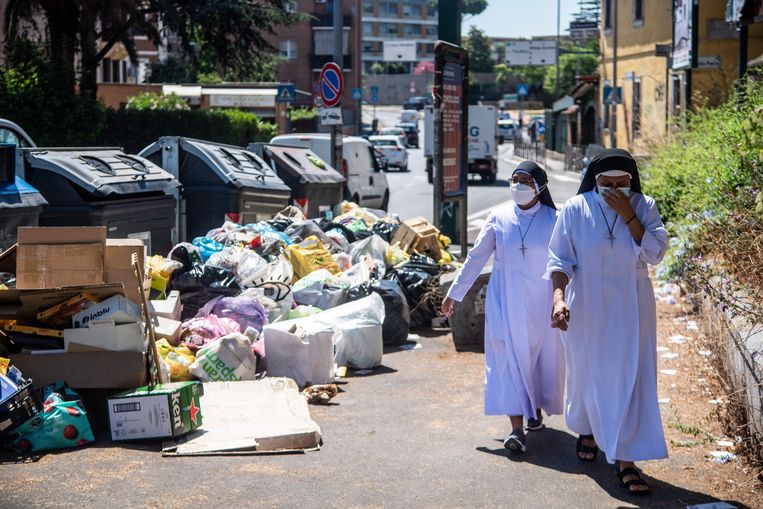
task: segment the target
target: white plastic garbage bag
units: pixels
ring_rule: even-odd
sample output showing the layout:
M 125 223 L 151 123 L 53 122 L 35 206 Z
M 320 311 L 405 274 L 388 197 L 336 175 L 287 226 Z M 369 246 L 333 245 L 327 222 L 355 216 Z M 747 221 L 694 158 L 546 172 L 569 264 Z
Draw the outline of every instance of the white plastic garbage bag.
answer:
M 236 246 L 226 247 L 226 248 L 219 252 L 212 254 L 206 264 L 211 266 L 231 270 L 236 276 L 237 281 L 240 283 L 251 278 L 263 269 L 268 266 L 268 262 L 253 251 Z
M 389 245 L 384 239 L 377 235 L 373 235 L 362 240 L 350 244 L 348 251 L 353 265 L 359 263 L 365 254 L 369 254 L 380 271 L 380 277 L 384 275 L 386 268 L 385 258 Z
M 309 317 L 296 320 L 292 320 L 268 325 L 263 329 L 268 376 L 293 378 L 299 386 L 333 383 L 335 377 L 333 347 L 333 328 L 324 324 L 311 322 Z
M 207 344 L 196 353 L 196 360 L 189 367 L 189 372 L 204 382 L 213 381 L 229 381 L 254 380 L 256 373 L 256 358 L 252 350 L 251 340 L 245 335 L 238 333 L 233 333 Z
M 346 300 L 346 292 L 350 285 L 349 283 L 333 275 L 327 269 L 318 269 L 304 277 L 295 283 L 292 288 L 295 302 L 301 305 L 309 305 L 317 307 L 321 309 L 329 309 L 338 306 Z
M 315 323 L 320 323 L 330 326 L 334 331 L 335 361 L 338 366 L 347 366 L 357 369 L 370 369 L 381 365 L 383 352 L 382 326 L 385 315 L 383 300 L 376 292 L 367 297 L 341 305 L 305 319 Z

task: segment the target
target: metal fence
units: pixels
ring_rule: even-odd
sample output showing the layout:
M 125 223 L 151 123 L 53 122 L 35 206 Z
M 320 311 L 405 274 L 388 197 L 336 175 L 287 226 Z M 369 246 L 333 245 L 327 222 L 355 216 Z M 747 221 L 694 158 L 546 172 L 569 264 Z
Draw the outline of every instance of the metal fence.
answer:
M 586 153 L 586 146 L 582 145 L 573 145 L 569 144 L 565 146 L 564 156 L 565 164 L 565 171 L 581 172 L 584 168 L 584 157 Z
M 546 165 L 546 149 L 545 144 L 541 141 L 532 142 L 525 139 L 518 135 L 514 142 L 514 154 L 518 157 L 534 161 L 544 166 Z

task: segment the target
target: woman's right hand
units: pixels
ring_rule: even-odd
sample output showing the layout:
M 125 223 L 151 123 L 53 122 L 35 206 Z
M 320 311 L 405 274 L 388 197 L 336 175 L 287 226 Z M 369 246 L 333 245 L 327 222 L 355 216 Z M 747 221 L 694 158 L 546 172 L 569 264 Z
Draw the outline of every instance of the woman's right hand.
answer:
M 454 304 L 455 301 L 451 298 L 445 297 L 442 302 L 441 309 L 441 313 L 448 318 L 452 316 L 453 312 Z
M 570 318 L 570 312 L 566 302 L 562 299 L 559 299 L 554 302 L 551 319 L 551 328 L 558 328 L 563 331 L 566 331 L 568 327 L 568 322 Z

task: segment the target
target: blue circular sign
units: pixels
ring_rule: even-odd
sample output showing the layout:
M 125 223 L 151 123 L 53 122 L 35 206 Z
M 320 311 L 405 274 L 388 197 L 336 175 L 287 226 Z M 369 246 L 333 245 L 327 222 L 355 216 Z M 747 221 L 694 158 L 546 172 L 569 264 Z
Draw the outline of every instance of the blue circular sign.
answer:
M 341 102 L 344 86 L 343 74 L 341 69 L 335 62 L 329 62 L 323 66 L 319 80 L 319 88 L 321 97 L 325 106 L 329 108 L 336 106 Z

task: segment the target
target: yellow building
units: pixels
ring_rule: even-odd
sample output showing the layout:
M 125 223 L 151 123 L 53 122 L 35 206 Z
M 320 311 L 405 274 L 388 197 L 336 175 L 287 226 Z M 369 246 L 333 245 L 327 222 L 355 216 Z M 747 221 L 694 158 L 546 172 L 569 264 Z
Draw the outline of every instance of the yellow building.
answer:
M 602 0 L 602 27 L 601 38 L 602 60 L 600 67 L 601 138 L 605 145 L 627 149 L 637 155 L 649 155 L 652 146 L 665 138 L 670 125 L 681 117 L 682 112 L 703 104 L 718 104 L 732 91 L 738 75 L 739 47 L 739 31 L 726 21 L 727 0 L 696 0 L 693 14 L 688 0 Z M 749 26 L 749 54 L 753 57 L 763 53 L 763 24 Z M 605 99 L 606 90 L 616 82 L 621 91 L 621 103 L 616 105 Z M 683 15 L 696 34 L 692 37 L 681 37 Z M 688 49 L 697 48 L 693 57 L 695 68 L 681 68 L 682 59 L 688 64 Z M 614 80 L 614 65 L 618 76 Z

